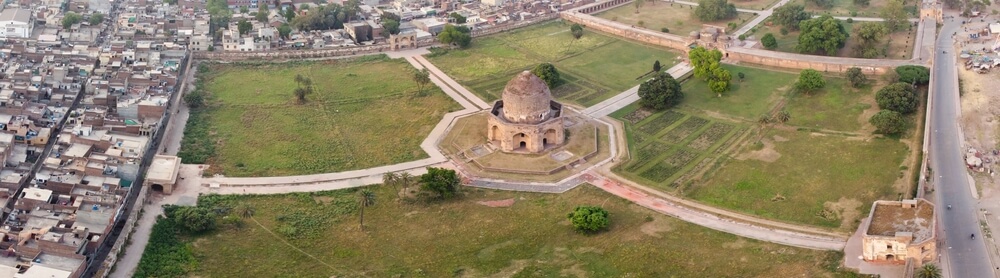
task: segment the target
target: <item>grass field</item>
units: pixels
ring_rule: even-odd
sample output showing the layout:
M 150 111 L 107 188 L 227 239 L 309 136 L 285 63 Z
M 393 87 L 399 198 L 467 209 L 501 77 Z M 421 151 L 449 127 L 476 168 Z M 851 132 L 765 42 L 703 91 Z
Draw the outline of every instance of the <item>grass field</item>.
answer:
M 662 28 L 668 28 L 670 33 L 685 36 L 692 31 L 697 31 L 701 29 L 703 24 L 715 25 L 728 29 L 728 23 L 736 23 L 737 29 L 756 16 L 749 13 L 738 13 L 738 17 L 731 20 L 725 20 L 709 22 L 703 22 L 694 15 L 694 6 L 682 5 L 683 4 L 656 1 L 645 3 L 638 13 L 635 13 L 635 7 L 630 4 L 619 7 L 596 14 L 595 16 L 660 32 Z M 638 24 L 641 20 L 645 24 Z
M 882 38 L 884 55 L 876 58 L 883 59 L 909 59 L 912 55 L 917 30 L 915 26 L 914 28 L 892 33 L 886 38 Z M 781 26 L 767 26 L 764 22 L 756 27 L 757 31 L 753 35 L 754 40 L 758 40 L 766 34 L 770 33 L 774 35 L 778 44 L 776 51 L 792 53 L 798 53 L 795 49 L 798 42 L 799 31 L 790 31 L 785 35 L 781 35 Z M 861 23 L 856 21 L 852 23 L 841 22 L 851 35 L 846 45 L 838 51 L 837 57 L 855 57 L 854 52 L 854 48 L 858 44 L 855 35 L 854 29 L 859 27 Z
M 859 119 L 860 115 L 866 110 L 878 105 L 872 105 L 874 99 L 871 87 L 866 87 L 859 89 L 852 88 L 845 79 L 827 77 L 827 86 L 820 91 L 809 95 L 797 94 L 790 96 L 785 108 L 792 116 L 789 121 L 788 125 L 852 132 L 858 131 L 862 126 L 863 121 L 868 119 Z
M 685 98 L 681 105 L 684 109 L 694 109 L 738 117 L 747 120 L 754 120 L 760 115 L 771 110 L 775 103 L 789 91 L 797 78 L 796 74 L 723 64 L 723 68 L 729 70 L 733 76 L 730 91 L 723 93 L 721 98 L 709 90 L 707 82 L 693 78 L 682 84 L 682 89 L 685 94 Z M 737 76 L 742 71 L 745 75 L 744 81 L 740 82 Z
M 659 60 L 665 70 L 676 63 L 677 54 L 664 49 L 622 40 L 587 30 L 582 38 L 575 41 L 569 31 L 569 25 L 558 20 L 513 31 L 476 39 L 468 49 L 441 51 L 428 55 L 428 59 L 438 67 L 486 101 L 498 100 L 506 83 L 518 73 L 545 62 L 552 63 L 556 66 L 565 82 L 552 90 L 555 98 L 561 101 L 582 106 L 590 106 L 617 94 L 640 83 L 640 77 L 651 70 L 653 62 Z
M 224 226 L 218 231 L 184 240 L 197 259 L 196 268 L 187 275 L 195 277 L 485 277 L 853 277 L 851 273 L 834 272 L 843 254 L 794 248 L 742 238 L 693 225 L 650 211 L 586 184 L 563 194 L 536 194 L 466 188 L 466 196 L 452 201 L 395 202 L 395 191 L 389 187 L 375 187 L 376 204 L 365 210 L 365 231 L 359 229 L 355 190 L 263 196 L 224 196 L 223 204 L 247 203 L 256 209 L 253 220 L 246 220 L 243 228 L 235 229 Z M 610 212 L 610 229 L 594 235 L 575 233 L 566 219 L 566 213 L 580 205 L 599 205 Z M 510 199 L 516 200 L 511 207 L 491 208 L 475 202 Z M 302 251 L 291 248 L 284 241 Z
M 852 0 L 832 0 L 833 4 L 831 8 L 820 7 L 813 2 L 804 0 L 795 0 L 788 4 L 796 4 L 805 5 L 807 11 L 817 14 L 828 14 L 836 16 L 880 17 L 880 12 L 885 5 L 890 1 L 887 0 L 870 0 L 869 5 L 865 6 L 855 5 Z M 913 17 L 917 17 L 919 11 L 917 5 L 921 2 L 914 0 L 904 0 L 904 9 Z
M 901 165 L 908 152 L 906 145 L 894 139 L 850 138 L 833 135 L 811 133 L 807 131 L 789 131 L 774 129 L 766 134 L 763 148 L 756 150 L 750 149 L 730 160 L 707 180 L 694 186 L 685 193 L 689 197 L 716 206 L 785 221 L 837 228 L 848 230 L 854 228 L 855 222 L 861 214 L 866 213 L 872 202 L 879 199 L 894 199 L 898 197 L 892 185 L 902 174 Z
M 211 142 L 216 142 L 215 154 L 209 159 L 210 171 L 231 176 L 276 176 L 321 173 L 358 169 L 403 162 L 428 157 L 418 146 L 445 113 L 458 109 L 458 105 L 432 85 L 426 96 L 418 96 L 416 84 L 409 78 L 410 66 L 401 60 L 368 57 L 354 62 L 335 61 L 310 63 L 248 65 L 213 65 L 204 82 L 212 100 L 212 106 L 193 113 L 204 113 L 197 118 L 209 121 Z M 308 102 L 297 105 L 291 92 L 296 85 L 293 79 L 297 73 L 312 79 L 317 93 L 307 96 Z M 394 136 L 384 136 L 390 130 Z M 183 145 L 182 149 L 193 146 Z

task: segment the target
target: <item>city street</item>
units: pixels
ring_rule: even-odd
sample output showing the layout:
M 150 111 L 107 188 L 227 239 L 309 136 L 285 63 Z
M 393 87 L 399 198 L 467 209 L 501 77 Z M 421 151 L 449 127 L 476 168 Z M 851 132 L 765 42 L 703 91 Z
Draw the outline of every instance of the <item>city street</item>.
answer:
M 938 247 L 941 254 L 945 277 L 994 277 L 993 268 L 980 231 L 975 199 L 973 195 L 974 186 L 969 178 L 964 162 L 961 131 L 958 125 L 959 98 L 955 51 L 951 34 L 960 28 L 959 19 L 946 19 L 936 43 L 935 57 L 932 70 L 933 80 L 930 97 L 932 102 L 931 117 L 929 128 L 933 129 L 930 136 L 930 164 L 935 197 L 938 208 L 938 222 L 943 232 L 944 245 Z M 946 209 L 949 204 L 952 208 Z M 975 234 L 975 238 L 970 237 Z

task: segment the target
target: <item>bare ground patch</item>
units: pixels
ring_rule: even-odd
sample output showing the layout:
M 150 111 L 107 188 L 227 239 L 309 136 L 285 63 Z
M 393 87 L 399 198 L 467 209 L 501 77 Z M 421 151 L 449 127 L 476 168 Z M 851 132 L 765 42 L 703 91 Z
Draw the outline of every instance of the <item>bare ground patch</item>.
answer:
M 752 159 L 767 162 L 774 162 L 778 160 L 782 155 L 775 150 L 775 142 L 769 139 L 765 138 L 759 141 L 764 145 L 761 149 L 747 152 L 739 155 L 736 158 L 740 160 Z
M 515 198 L 508 198 L 510 199 L 497 200 L 485 201 L 481 201 L 475 202 L 478 204 L 494 208 L 508 207 L 512 206 L 515 202 Z
M 849 227 L 857 218 L 858 220 L 861 215 L 860 209 L 863 204 L 859 201 L 857 199 L 841 197 L 837 202 L 826 202 L 824 205 L 825 211 L 831 212 L 841 220 L 841 227 Z

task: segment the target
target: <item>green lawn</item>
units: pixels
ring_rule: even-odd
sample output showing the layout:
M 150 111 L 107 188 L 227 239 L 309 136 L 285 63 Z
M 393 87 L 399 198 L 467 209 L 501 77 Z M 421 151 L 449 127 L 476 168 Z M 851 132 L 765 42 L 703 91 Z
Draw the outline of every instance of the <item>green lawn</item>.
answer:
M 853 0 L 832 0 L 833 4 L 831 8 L 820 7 L 813 2 L 804 0 L 795 0 L 787 4 L 798 4 L 806 6 L 806 10 L 815 14 L 828 14 L 836 16 L 878 17 L 881 17 L 880 13 L 882 9 L 889 1 L 887 0 L 870 0 L 869 6 L 862 6 L 854 4 Z M 918 7 L 920 1 L 914 0 L 904 0 L 904 7 L 909 14 L 913 17 L 917 17 L 919 12 Z
M 452 201 L 398 202 L 392 187 L 375 187 L 376 205 L 365 209 L 365 231 L 359 231 L 356 190 L 264 196 L 223 196 L 214 204 L 207 204 L 204 195 L 199 203 L 210 206 L 246 203 L 255 208 L 254 220 L 247 220 L 241 229 L 222 224 L 215 233 L 183 238 L 198 262 L 187 275 L 195 277 L 449 277 L 738 277 L 849 277 L 851 273 L 835 272 L 843 254 L 788 247 L 742 238 L 690 224 L 643 208 L 589 185 L 582 186 L 562 194 L 538 194 L 465 188 L 466 196 Z M 589 235 L 574 232 L 565 214 L 580 205 L 599 205 L 610 212 L 610 229 L 602 233 Z M 516 200 L 510 208 L 492 208 L 475 202 L 510 199 Z M 289 247 L 284 240 L 302 251 Z
M 876 58 L 885 59 L 908 59 L 912 56 L 913 46 L 915 42 L 916 28 L 895 32 L 890 34 L 886 38 L 882 38 L 883 55 Z M 794 53 L 798 53 L 795 49 L 798 42 L 799 31 L 790 31 L 785 35 L 781 35 L 781 26 L 767 26 L 765 21 L 756 27 L 757 31 L 753 33 L 753 39 L 758 40 L 768 33 L 771 33 L 776 39 L 778 45 L 775 51 Z M 856 32 L 853 30 L 860 27 L 860 22 L 847 23 L 846 21 L 840 21 L 851 35 L 844 47 L 839 50 L 836 55 L 838 57 L 855 57 L 854 49 L 857 44 L 857 38 L 853 37 Z
M 872 202 L 879 199 L 897 199 L 892 183 L 902 176 L 901 164 L 908 153 L 907 147 L 901 142 L 891 139 L 855 139 L 832 135 L 819 135 L 804 131 L 786 131 L 773 129 L 764 137 L 774 148 L 765 147 L 757 152 L 751 149 L 729 161 L 708 179 L 694 186 L 685 193 L 688 197 L 713 205 L 775 219 L 797 223 L 838 228 L 846 230 L 852 229 L 860 214 L 865 213 Z M 772 162 L 758 159 L 752 156 L 762 153 L 781 156 Z M 853 217 L 844 223 L 842 215 Z
M 683 83 L 682 87 L 685 97 L 681 104 L 682 108 L 690 108 L 733 116 L 749 120 L 755 120 L 758 116 L 771 110 L 778 100 L 791 90 L 797 75 L 788 73 L 724 64 L 723 67 L 731 72 L 733 77 L 730 91 L 723 93 L 721 98 L 709 90 L 706 82 L 699 79 L 693 78 Z M 741 71 L 746 75 L 742 83 L 737 76 Z
M 809 95 L 797 94 L 790 96 L 785 108 L 790 113 L 791 117 L 788 124 L 798 126 L 853 132 L 861 129 L 863 119 L 858 118 L 866 110 L 874 106 L 861 100 L 873 98 L 873 93 L 870 87 L 859 89 L 852 88 L 849 82 L 842 78 L 826 77 L 827 83 L 824 89 Z
M 647 2 L 636 14 L 634 5 L 630 4 L 619 7 L 596 14 L 595 16 L 660 32 L 662 28 L 668 28 L 671 33 L 686 36 L 692 31 L 699 31 L 703 24 L 718 26 L 727 30 L 732 29 L 734 31 L 757 16 L 749 13 L 739 13 L 736 19 L 708 22 L 701 22 L 694 14 L 694 6 L 683 5 L 678 3 L 671 3 L 659 1 Z M 728 28 L 728 23 L 735 23 L 738 28 Z M 641 20 L 643 24 L 639 24 Z
M 642 79 L 637 78 L 650 71 L 654 62 L 659 59 L 663 68 L 667 69 L 675 64 L 677 54 L 668 50 L 623 40 L 587 30 L 581 39 L 574 40 L 569 30 L 570 25 L 560 20 L 541 24 L 481 38 L 476 38 L 468 49 L 439 51 L 427 56 L 431 62 L 486 101 L 492 101 L 499 98 L 506 83 L 519 72 L 530 69 L 541 63 L 553 63 L 560 72 L 565 82 L 551 91 L 557 100 L 581 106 L 590 106 L 617 94 L 640 83 Z
M 193 118 L 209 121 L 207 135 L 188 133 L 184 136 L 211 136 L 210 142 L 215 142 L 215 152 L 206 162 L 211 164 L 210 172 L 233 176 L 280 176 L 344 171 L 404 162 L 428 157 L 418 146 L 445 113 L 458 109 L 458 105 L 435 87 L 429 88 L 427 96 L 418 96 L 416 84 L 408 77 L 412 67 L 404 61 L 369 57 L 355 62 L 335 61 L 308 63 L 246 65 L 217 64 L 210 67 L 212 72 L 202 76 L 205 88 L 212 95 L 211 108 L 195 109 Z M 296 84 L 293 80 L 296 73 L 313 79 L 316 90 L 304 104 L 296 104 L 291 93 Z M 195 148 L 187 139 L 181 149 Z M 394 136 L 384 136 L 390 130 Z

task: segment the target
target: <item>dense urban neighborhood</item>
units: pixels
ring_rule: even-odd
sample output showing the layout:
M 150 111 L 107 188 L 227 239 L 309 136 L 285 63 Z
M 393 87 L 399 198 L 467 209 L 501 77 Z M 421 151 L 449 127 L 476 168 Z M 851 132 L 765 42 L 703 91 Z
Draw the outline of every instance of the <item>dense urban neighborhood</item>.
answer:
M 1000 64 L 1000 3 L 976 0 L 540 0 L 8 0 L 0 3 L 0 201 L 0 277 L 654 277 L 999 277 L 1000 181 L 996 177 L 1000 155 L 1000 93 L 994 68 Z

